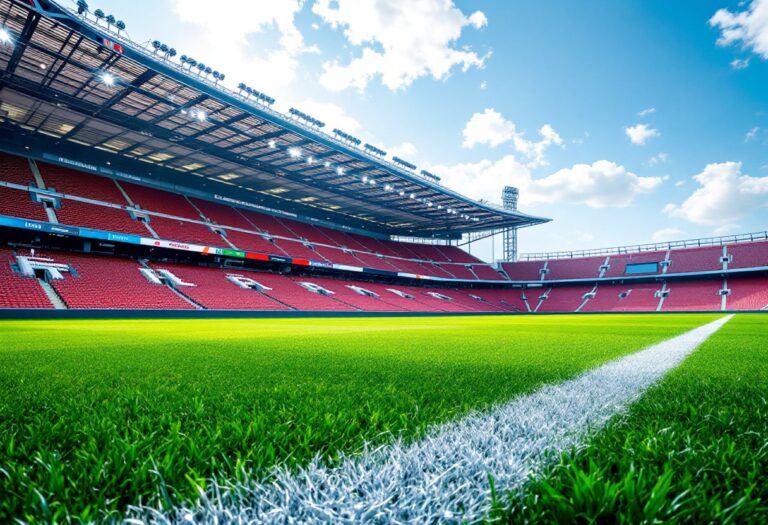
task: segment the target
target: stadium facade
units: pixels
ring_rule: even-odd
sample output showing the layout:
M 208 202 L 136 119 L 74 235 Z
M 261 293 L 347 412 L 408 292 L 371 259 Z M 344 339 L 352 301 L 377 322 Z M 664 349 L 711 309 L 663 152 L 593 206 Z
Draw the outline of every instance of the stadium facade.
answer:
M 488 264 L 458 248 L 462 239 L 503 233 L 506 254 L 517 254 L 516 230 L 549 221 L 517 211 L 517 205 L 497 206 L 461 195 L 443 186 L 438 177 L 336 128 L 326 133 L 326 124 L 294 107 L 285 115 L 272 109 L 274 98 L 241 83 L 236 91 L 219 84 L 226 76 L 157 40 L 143 47 L 122 36 L 123 24 L 89 9 L 87 3 L 0 0 L 0 256 L 0 308 L 83 309 L 101 308 L 296 311 L 441 312 L 665 311 L 676 310 L 758 310 L 768 308 L 768 240 L 764 233 L 675 244 L 618 248 L 597 253 L 541 254 L 499 264 Z

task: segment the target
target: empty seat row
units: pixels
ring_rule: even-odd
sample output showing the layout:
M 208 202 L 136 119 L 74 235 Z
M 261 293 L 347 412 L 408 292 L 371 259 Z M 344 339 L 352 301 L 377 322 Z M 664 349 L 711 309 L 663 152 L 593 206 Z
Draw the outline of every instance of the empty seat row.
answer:
M 768 267 L 768 240 L 731 244 L 724 246 L 714 246 L 602 256 L 503 263 L 502 268 L 512 281 L 591 279 L 599 277 L 616 278 L 632 275 L 655 274 L 673 274 L 699 272 L 716 272 L 724 269 L 759 268 Z

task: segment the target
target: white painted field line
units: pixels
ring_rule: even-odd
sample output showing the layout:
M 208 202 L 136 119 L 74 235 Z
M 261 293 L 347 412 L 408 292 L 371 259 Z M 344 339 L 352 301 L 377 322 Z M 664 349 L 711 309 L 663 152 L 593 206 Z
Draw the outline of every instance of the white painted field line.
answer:
M 487 413 L 478 413 L 439 427 L 416 443 L 387 445 L 343 461 L 336 467 L 323 466 L 318 460 L 298 471 L 277 470 L 271 483 L 240 487 L 234 491 L 214 487 L 198 507 L 175 509 L 168 513 L 147 509 L 132 509 L 133 516 L 144 522 L 157 523 L 195 522 L 204 523 L 413 523 L 473 521 L 481 520 L 490 507 L 489 473 L 494 479 L 498 491 L 508 491 L 522 487 L 528 477 L 546 464 L 547 459 L 584 441 L 592 430 L 602 427 L 612 416 L 625 408 L 729 320 L 733 316 L 728 316 L 628 356 L 615 360 L 558 385 L 547 386 L 531 394 L 518 398 Z

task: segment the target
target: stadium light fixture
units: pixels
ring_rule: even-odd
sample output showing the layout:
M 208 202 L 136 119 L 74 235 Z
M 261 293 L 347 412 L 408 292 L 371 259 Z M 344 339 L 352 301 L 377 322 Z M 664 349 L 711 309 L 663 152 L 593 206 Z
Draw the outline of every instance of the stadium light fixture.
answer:
M 288 149 L 288 154 L 291 158 L 298 159 L 296 158 L 301 158 L 302 154 L 302 152 L 300 148 L 296 147 L 291 147 L 289 148 Z
M 0 43 L 6 44 L 11 43 L 12 40 L 10 34 L 4 27 L 0 27 Z
M 376 180 L 372 178 L 370 179 L 369 180 L 369 184 L 372 185 L 376 185 Z
M 363 183 L 367 183 L 368 182 L 368 178 L 367 176 L 363 176 L 361 180 Z
M 196 119 L 201 122 L 205 122 L 207 118 L 207 116 L 205 112 L 200 110 L 200 111 L 197 112 L 195 116 Z
M 323 163 L 325 168 L 329 168 L 331 164 L 329 164 L 331 163 L 327 161 Z
M 399 190 L 399 195 L 402 196 L 406 195 L 405 194 L 405 193 L 402 189 L 400 192 Z
M 103 72 L 100 77 L 102 82 L 106 85 L 111 87 L 115 85 L 116 81 L 115 77 L 111 74 L 107 72 Z
M 344 169 L 342 167 L 338 167 L 336 170 L 336 173 L 341 176 L 342 175 L 344 175 Z
M 275 149 L 276 147 L 276 142 L 273 140 L 269 140 L 268 143 L 268 147 L 271 149 Z
M 415 194 L 411 193 L 410 195 L 410 199 L 414 199 L 416 198 Z
M 307 158 L 307 164 L 310 165 L 314 164 L 315 161 L 313 157 L 311 156 Z
M 391 185 L 387 184 L 386 184 L 384 188 L 385 188 L 386 191 L 391 191 L 392 189 Z

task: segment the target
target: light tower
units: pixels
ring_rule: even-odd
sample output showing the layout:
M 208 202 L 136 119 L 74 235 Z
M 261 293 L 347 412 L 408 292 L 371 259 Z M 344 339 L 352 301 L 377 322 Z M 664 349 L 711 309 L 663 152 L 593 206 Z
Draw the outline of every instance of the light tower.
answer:
M 517 242 L 517 227 L 508 227 L 503 232 L 503 256 L 506 261 L 513 261 L 517 260 L 518 251 Z M 502 199 L 504 209 L 513 211 L 517 211 L 519 192 L 517 188 L 509 186 L 503 188 Z

